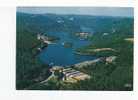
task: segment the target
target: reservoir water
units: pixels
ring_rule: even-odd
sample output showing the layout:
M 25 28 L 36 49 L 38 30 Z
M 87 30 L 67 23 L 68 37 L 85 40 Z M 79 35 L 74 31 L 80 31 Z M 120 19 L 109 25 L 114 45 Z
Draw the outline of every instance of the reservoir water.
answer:
M 90 56 L 78 55 L 73 52 L 75 52 L 74 50 L 81 47 L 86 46 L 90 44 L 90 41 L 86 40 L 81 40 L 78 38 L 68 33 L 67 33 L 61 32 L 63 33 L 48 33 L 48 35 L 50 35 L 55 36 L 60 38 L 60 40 L 54 44 L 49 44 L 47 48 L 46 48 L 40 53 L 38 57 L 39 57 L 40 61 L 44 62 L 42 63 L 50 64 L 52 63 L 54 65 L 63 66 L 72 65 L 83 61 L 92 60 L 96 58 L 97 57 Z M 74 44 L 73 45 L 71 48 L 67 48 L 63 46 L 63 42 L 64 43 L 67 42 Z

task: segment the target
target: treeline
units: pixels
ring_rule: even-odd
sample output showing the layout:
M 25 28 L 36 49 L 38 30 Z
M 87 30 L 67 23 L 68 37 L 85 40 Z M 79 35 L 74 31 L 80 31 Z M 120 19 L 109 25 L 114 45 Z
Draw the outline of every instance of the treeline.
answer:
M 17 13 L 17 43 L 16 66 L 16 88 L 19 89 L 25 89 L 29 87 L 28 89 L 32 89 L 57 90 L 133 90 L 133 42 L 126 41 L 123 39 L 128 38 L 133 38 L 133 18 L 108 17 L 94 16 L 69 15 L 51 15 L 53 14 L 39 15 L 31 14 Z M 91 76 L 91 80 L 79 81 L 81 82 L 71 84 L 62 82 L 58 80 L 50 81 L 46 85 L 40 84 L 35 84 L 42 80 L 46 79 L 50 74 L 49 72 L 49 68 L 45 65 L 41 64 L 37 58 L 33 55 L 32 51 L 32 47 L 40 43 L 37 41 L 36 36 L 37 35 L 33 33 L 42 32 L 58 32 L 63 31 L 61 32 L 67 31 L 70 33 L 75 32 L 79 32 L 83 26 L 94 29 L 94 34 L 91 39 L 92 43 L 92 44 L 86 47 L 82 48 L 82 50 L 97 48 L 111 48 L 116 50 L 118 52 L 112 53 L 103 53 L 98 55 L 110 56 L 115 55 L 117 58 L 114 63 L 111 63 L 107 64 L 103 62 L 83 68 L 77 70 L 87 73 Z M 55 22 L 60 19 L 58 18 L 64 19 L 65 23 L 59 23 Z M 67 20 L 71 17 L 75 19 L 72 21 Z M 103 34 L 104 32 L 109 33 L 108 35 L 104 36 Z
M 70 85 L 70 88 L 68 87 L 65 88 L 69 89 L 86 90 L 123 90 L 121 91 L 129 90 L 133 90 L 133 42 L 124 40 L 127 38 L 131 38 L 132 40 L 134 39 L 133 34 L 133 29 L 132 26 L 127 29 L 123 28 L 130 25 L 125 24 L 127 25 L 121 26 L 117 32 L 113 33 L 109 33 L 108 35 L 104 36 L 103 33 L 98 33 L 91 37 L 92 44 L 88 46 L 78 49 L 83 52 L 87 52 L 87 49 L 91 50 L 99 48 L 110 48 L 115 50 L 117 52 L 112 52 L 112 53 L 108 51 L 104 52 L 99 52 L 95 54 L 91 54 L 89 55 L 105 56 L 103 57 L 110 56 L 115 56 L 117 57 L 115 61 L 112 63 L 103 63 L 105 62 L 95 64 L 90 66 L 88 66 L 77 70 L 80 70 L 91 75 L 91 79 L 89 80 L 78 82 L 80 83 Z M 130 33 L 126 33 L 129 31 L 127 30 L 131 30 Z M 122 30 L 125 29 L 124 31 Z M 131 27 L 132 29 L 130 29 Z
M 20 17 L 17 16 L 17 26 L 16 43 L 16 89 L 24 89 L 34 84 L 47 78 L 50 74 L 48 66 L 46 65 L 41 64 L 37 58 L 37 57 L 34 56 L 34 52 L 36 52 L 36 46 L 40 46 L 38 45 L 41 44 L 40 41 L 37 40 L 37 38 L 36 34 L 31 33 L 29 30 L 24 27 L 24 25 L 21 20 Z
M 107 55 L 103 53 L 98 55 L 105 56 L 112 56 L 112 55 L 117 57 L 115 61 L 112 63 L 98 63 L 91 66 L 88 66 L 84 68 L 77 70 L 80 70 L 91 75 L 91 79 L 90 80 L 82 81 L 76 84 L 75 87 L 76 85 L 75 89 L 79 89 L 84 90 L 120 90 L 124 91 L 125 90 L 133 90 L 133 43 L 131 42 L 125 41 L 124 38 L 120 38 L 118 39 L 114 37 L 114 39 L 113 39 L 107 43 L 108 42 L 100 41 L 102 43 L 100 44 L 98 40 L 98 45 L 94 44 L 95 48 L 97 47 L 98 48 L 107 47 L 114 48 L 117 52 L 113 55 L 114 54 Z M 69 89 L 74 89 L 75 88 L 70 87 L 72 88 Z M 92 46 L 91 44 L 91 48 L 93 48 Z M 126 37 L 127 39 L 127 36 Z
M 30 88 L 30 89 L 43 90 L 98 90 L 103 90 L 108 91 L 106 90 L 113 91 L 129 91 L 133 90 L 133 43 L 128 41 L 125 41 L 124 38 L 116 39 L 115 37 L 114 39 L 108 43 L 106 42 L 101 46 L 104 47 L 108 46 L 108 47 L 116 49 L 118 51 L 115 56 L 117 57 L 116 60 L 111 63 L 107 63 L 104 61 L 97 63 L 95 63 L 95 64 L 80 68 L 76 68 L 76 70 L 80 70 L 80 71 L 88 74 L 92 77 L 88 80 L 80 81 L 76 83 L 64 83 L 63 81 L 57 80 L 53 80 L 49 81 L 46 85 L 42 84 L 38 84 Z M 98 46 L 98 43 L 97 45 L 98 49 L 101 45 Z M 102 40 L 101 42 L 103 42 Z M 109 43 L 111 42 L 111 44 Z
M 42 33 L 55 32 L 61 32 L 74 33 L 78 32 L 87 31 L 96 33 L 101 32 L 111 32 L 115 31 L 120 32 L 131 33 L 133 30 L 133 18 L 121 17 L 116 17 L 98 16 L 80 15 L 65 15 L 47 14 L 33 14 L 21 13 L 17 12 L 17 23 L 19 19 L 22 23 L 19 23 L 24 25 L 23 27 L 34 33 L 38 32 Z M 72 18 L 74 20 L 69 20 Z M 123 28 L 123 29 L 121 28 L 122 26 Z M 85 27 L 85 31 L 84 29 Z

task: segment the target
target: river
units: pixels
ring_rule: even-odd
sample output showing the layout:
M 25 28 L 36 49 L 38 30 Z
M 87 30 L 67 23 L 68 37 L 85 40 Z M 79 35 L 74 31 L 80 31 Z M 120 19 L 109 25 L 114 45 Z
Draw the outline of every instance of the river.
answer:
M 78 55 L 74 53 L 76 48 L 80 48 L 80 47 L 89 45 L 91 42 L 87 40 L 81 40 L 78 38 L 68 33 L 63 32 L 57 33 L 59 32 L 55 33 L 50 32 L 52 33 L 48 33 L 48 35 L 56 36 L 60 38 L 60 40 L 55 44 L 51 44 L 40 53 L 38 57 L 39 57 L 40 61 L 44 63 L 49 64 L 61 66 L 66 66 L 71 65 L 82 62 L 83 61 L 92 60 L 97 58 L 93 56 L 90 56 Z M 74 45 L 70 48 L 67 48 L 63 46 L 64 41 L 65 42 L 69 42 L 73 44 Z

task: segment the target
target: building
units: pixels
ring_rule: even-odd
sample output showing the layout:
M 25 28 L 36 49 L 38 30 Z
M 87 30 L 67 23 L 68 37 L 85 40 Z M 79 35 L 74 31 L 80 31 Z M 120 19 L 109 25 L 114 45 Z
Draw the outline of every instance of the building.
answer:
M 68 68 L 64 68 L 60 66 L 54 66 L 50 69 L 50 73 L 51 71 L 54 75 L 55 72 L 58 72 L 58 75 L 61 75 L 63 76 L 62 79 L 64 82 L 73 83 L 75 83 L 82 80 L 89 79 L 90 79 L 90 76 L 89 75 L 74 69 L 70 67 Z M 57 76 L 59 77 L 61 76 Z
M 37 34 L 37 39 L 45 43 L 46 44 L 52 44 L 52 43 L 49 39 L 49 37 L 42 34 Z
M 82 80 L 89 79 L 90 79 L 90 76 L 84 73 L 71 68 L 65 68 L 67 69 L 63 69 L 63 72 L 64 76 L 63 81 L 73 83 L 75 83 Z
M 115 61 L 117 57 L 115 56 L 111 56 L 106 58 L 106 63 L 111 63 Z
M 90 33 L 80 32 L 82 33 L 78 33 L 74 34 L 77 35 L 75 36 L 81 39 L 87 39 L 89 34 Z
M 105 36 L 109 35 L 109 33 L 103 33 L 103 36 Z
M 58 70 L 60 72 L 62 72 L 63 68 L 64 67 L 58 66 L 54 66 L 49 70 L 52 72 L 54 72 Z
M 40 34 L 37 34 L 37 39 L 39 40 L 48 41 L 48 37 L 44 35 Z

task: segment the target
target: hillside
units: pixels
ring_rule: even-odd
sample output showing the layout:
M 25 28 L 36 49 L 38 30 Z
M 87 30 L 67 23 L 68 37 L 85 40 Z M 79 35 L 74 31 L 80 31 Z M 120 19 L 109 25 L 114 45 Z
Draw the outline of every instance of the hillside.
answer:
M 33 14 L 19 13 L 17 12 L 17 22 L 16 51 L 17 49 L 16 58 L 16 88 L 20 90 L 24 89 L 47 90 L 123 90 L 121 91 L 128 90 L 133 90 L 133 41 L 134 36 L 133 31 L 133 18 L 121 17 L 100 16 L 78 15 L 67 15 L 45 14 Z M 74 65 L 70 66 L 70 67 L 83 73 L 88 74 L 91 78 L 86 80 L 80 81 L 76 83 L 66 83 L 62 81 L 62 80 L 58 78 L 54 78 L 45 84 L 40 84 L 40 82 L 48 78 L 51 74 L 49 65 L 41 62 L 37 55 L 40 53 L 35 50 L 41 45 L 45 45 L 42 42 L 37 40 L 37 33 L 51 33 L 49 32 L 58 33 L 63 32 L 67 32 L 67 34 L 71 34 L 73 35 L 77 32 L 88 32 L 93 33 L 91 37 L 89 37 L 90 45 L 75 49 L 74 52 L 79 55 L 85 55 L 98 57 L 102 57 L 104 58 L 112 56 L 116 58 L 114 62 L 108 62 L 104 61 L 94 64 L 83 67 L 74 67 Z M 56 73 L 57 77 L 62 75 L 57 72 Z

